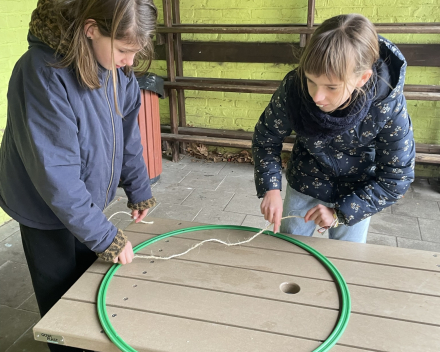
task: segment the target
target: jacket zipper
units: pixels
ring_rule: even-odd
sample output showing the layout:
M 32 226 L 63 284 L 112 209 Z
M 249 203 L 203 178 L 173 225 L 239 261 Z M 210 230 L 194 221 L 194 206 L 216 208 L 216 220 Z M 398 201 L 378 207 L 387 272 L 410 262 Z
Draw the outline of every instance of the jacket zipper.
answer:
M 110 181 L 107 189 L 105 202 L 104 209 L 106 208 L 108 202 L 108 198 L 110 189 L 113 182 L 114 172 L 114 163 L 115 157 L 116 141 L 115 130 L 114 119 L 111 107 L 108 96 L 108 90 L 107 92 L 108 87 L 108 83 L 110 75 L 110 71 L 109 71 L 105 84 L 105 94 L 107 102 L 109 107 L 111 118 L 113 134 L 113 151 L 112 155 L 111 174 Z

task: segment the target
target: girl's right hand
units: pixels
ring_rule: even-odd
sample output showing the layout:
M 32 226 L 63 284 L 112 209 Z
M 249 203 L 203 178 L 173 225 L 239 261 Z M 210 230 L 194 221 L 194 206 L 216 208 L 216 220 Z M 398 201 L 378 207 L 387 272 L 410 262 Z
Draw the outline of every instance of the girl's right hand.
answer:
M 274 224 L 274 232 L 277 233 L 280 227 L 283 209 L 283 202 L 281 197 L 280 190 L 270 190 L 266 192 L 260 207 L 261 208 L 261 212 L 264 216 L 265 220 L 269 221 L 269 222 Z
M 131 263 L 134 257 L 134 253 L 132 247 L 132 245 L 130 241 L 127 241 L 127 242 L 124 248 L 120 254 L 115 258 L 113 260 L 114 263 L 119 263 L 125 265 L 123 264 Z

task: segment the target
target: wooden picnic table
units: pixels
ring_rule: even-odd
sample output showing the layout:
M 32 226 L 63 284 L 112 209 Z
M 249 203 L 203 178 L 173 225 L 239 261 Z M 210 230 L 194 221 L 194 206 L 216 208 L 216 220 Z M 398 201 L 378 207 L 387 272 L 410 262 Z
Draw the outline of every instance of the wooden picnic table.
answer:
M 106 301 L 110 319 L 117 333 L 135 350 L 160 352 L 235 351 L 313 351 L 329 336 L 339 317 L 339 300 L 337 287 L 330 274 L 317 259 L 304 250 L 286 241 L 266 235 L 261 235 L 247 244 L 229 247 L 216 243 L 206 243 L 181 257 L 163 261 L 139 258 L 119 269 L 110 283 Z M 381 351 L 440 352 L 440 253 L 299 236 L 293 236 L 324 254 L 341 272 L 349 287 L 352 303 L 352 310 L 347 328 L 332 350 L 338 352 Z M 77 282 L 33 329 L 35 338 L 39 340 L 57 339 L 66 345 L 104 352 L 119 351 L 102 330 L 97 314 L 96 299 L 101 280 L 111 265 L 98 259 Z M 196 232 L 190 232 L 158 241 L 145 248 L 137 254 L 167 256 L 183 252 L 204 239 L 216 238 L 232 242 L 242 241 L 253 236 L 252 232 L 232 230 L 207 230 Z M 131 224 L 125 231 L 134 246 L 155 236 L 178 229 L 202 225 L 191 222 L 148 217 L 155 224 Z M 283 282 L 299 286 L 300 291 L 296 294 L 286 293 L 280 288 Z

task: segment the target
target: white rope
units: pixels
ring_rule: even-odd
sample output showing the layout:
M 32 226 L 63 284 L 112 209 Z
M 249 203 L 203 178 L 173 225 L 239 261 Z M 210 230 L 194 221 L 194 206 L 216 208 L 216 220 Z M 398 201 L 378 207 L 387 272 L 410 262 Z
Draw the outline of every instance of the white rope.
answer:
M 208 239 L 198 243 L 184 252 L 167 257 L 163 257 L 151 255 L 139 255 L 135 254 L 134 258 L 166 260 L 171 260 L 170 259 L 182 256 L 186 254 L 207 242 L 216 242 L 228 246 L 235 246 L 251 242 L 253 240 L 260 235 L 265 231 L 269 229 L 269 227 L 274 223 L 269 223 L 266 227 L 248 239 L 246 240 L 234 243 L 228 243 L 224 241 L 217 239 Z M 323 234 L 336 223 L 336 218 L 330 227 L 322 227 L 317 231 L 324 229 L 324 231 L 319 233 Z M 131 214 L 123 211 L 119 211 L 110 216 L 108 220 L 109 220 L 114 216 L 121 213 L 131 216 Z M 304 218 L 301 216 L 294 215 L 291 215 L 281 218 L 281 220 L 295 217 L 300 218 Z M 153 224 L 154 222 L 139 221 L 146 224 Z
M 114 216 L 118 214 L 122 214 L 120 213 L 126 214 L 130 216 L 131 216 L 133 215 L 127 212 L 121 211 L 120 211 L 118 212 L 117 212 L 110 216 L 108 219 L 109 220 Z M 152 224 L 155 222 L 139 221 L 142 223 L 148 224 Z
M 223 244 L 227 246 L 235 246 L 251 242 L 254 239 L 265 231 L 269 229 L 269 227 L 274 224 L 270 224 L 256 234 L 254 235 L 250 238 L 246 240 L 240 242 L 232 243 L 228 243 L 218 239 L 209 239 L 198 243 L 184 252 L 167 257 L 163 257 L 151 255 L 139 255 L 135 254 L 134 258 L 152 259 L 169 260 L 173 258 L 179 257 L 184 255 L 202 245 L 205 243 L 210 242 L 215 242 Z M 301 218 L 301 216 L 297 216 L 293 215 L 292 216 L 288 216 L 281 219 L 281 220 L 284 219 L 296 217 Z

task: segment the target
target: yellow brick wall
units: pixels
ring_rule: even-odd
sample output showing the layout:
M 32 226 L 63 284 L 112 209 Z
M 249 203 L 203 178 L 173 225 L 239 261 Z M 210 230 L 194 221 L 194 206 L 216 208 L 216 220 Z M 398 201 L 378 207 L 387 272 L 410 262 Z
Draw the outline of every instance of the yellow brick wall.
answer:
M 6 97 L 9 78 L 16 61 L 27 49 L 27 35 L 29 22 L 31 13 L 37 4 L 37 0 L 0 0 L 0 141 L 1 141 L 6 123 L 6 117 L 7 101 Z M 10 218 L 0 209 L 0 225 Z

